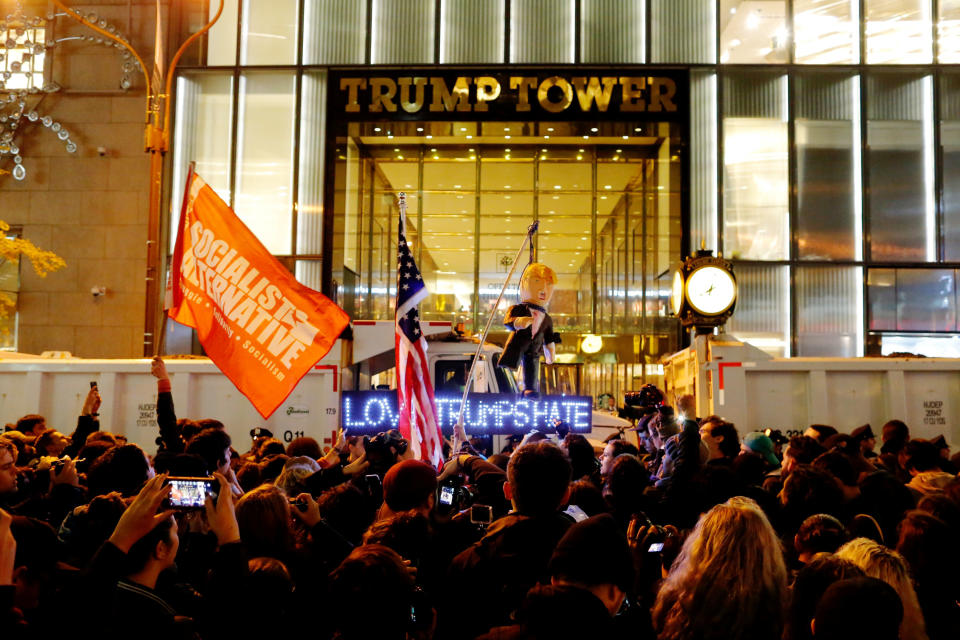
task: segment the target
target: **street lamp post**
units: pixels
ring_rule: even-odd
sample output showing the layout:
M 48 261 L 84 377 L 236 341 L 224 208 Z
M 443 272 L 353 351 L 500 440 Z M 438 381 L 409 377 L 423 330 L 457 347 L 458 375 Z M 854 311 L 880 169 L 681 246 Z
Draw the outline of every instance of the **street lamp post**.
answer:
M 144 143 L 145 151 L 150 154 L 150 179 L 144 330 L 143 356 L 156 355 L 163 340 L 157 336 L 158 328 L 163 326 L 158 320 L 162 310 L 160 306 L 160 248 L 159 244 L 163 190 L 163 158 L 169 146 L 170 105 L 169 99 L 176 66 L 188 47 L 215 24 L 223 12 L 224 0 L 220 0 L 217 12 L 202 28 L 185 40 L 176 52 L 164 74 L 162 46 L 158 37 L 154 49 L 154 69 L 152 79 L 141 57 L 128 42 L 100 27 L 58 0 L 51 1 L 72 18 L 122 46 L 134 56 L 143 72 L 146 90 L 145 126 Z M 157 6 L 157 25 L 160 29 L 159 0 Z

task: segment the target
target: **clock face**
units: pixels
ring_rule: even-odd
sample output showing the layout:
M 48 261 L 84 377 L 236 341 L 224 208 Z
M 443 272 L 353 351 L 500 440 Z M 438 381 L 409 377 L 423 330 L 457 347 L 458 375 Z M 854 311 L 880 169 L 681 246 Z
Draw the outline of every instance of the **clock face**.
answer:
M 723 313 L 732 306 L 736 299 L 737 294 L 735 281 L 730 273 L 723 269 L 715 266 L 703 266 L 693 271 L 687 280 L 686 289 L 688 301 L 695 311 L 705 315 L 718 315 Z
M 681 271 L 677 270 L 674 274 L 670 302 L 672 311 L 674 315 L 678 315 L 681 309 L 683 300 L 683 279 Z

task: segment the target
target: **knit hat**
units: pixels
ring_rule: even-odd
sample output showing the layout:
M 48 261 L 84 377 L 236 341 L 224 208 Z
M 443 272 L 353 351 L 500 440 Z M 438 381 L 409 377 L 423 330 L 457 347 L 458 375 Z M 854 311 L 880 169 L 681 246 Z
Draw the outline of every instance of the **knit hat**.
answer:
M 395 512 L 406 511 L 417 507 L 427 502 L 429 496 L 435 493 L 438 485 L 435 470 L 428 464 L 418 460 L 408 459 L 394 465 L 388 470 L 383 479 L 383 486 L 384 500 L 389 508 Z
M 779 467 L 781 463 L 774 453 L 774 445 L 771 439 L 763 433 L 757 432 L 753 432 L 745 436 L 743 440 L 743 445 L 751 451 L 760 455 L 770 464 L 774 466 Z
M 634 577 L 632 558 L 625 535 L 611 514 L 601 514 L 586 519 L 571 526 L 559 542 L 550 561 L 550 571 L 552 576 L 587 585 L 614 584 L 624 591 L 631 590 Z

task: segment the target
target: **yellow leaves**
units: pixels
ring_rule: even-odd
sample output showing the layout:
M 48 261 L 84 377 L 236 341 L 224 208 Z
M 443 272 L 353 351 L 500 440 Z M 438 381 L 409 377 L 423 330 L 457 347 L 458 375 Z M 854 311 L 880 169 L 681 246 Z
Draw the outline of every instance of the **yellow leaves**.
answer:
M 11 227 L 4 221 L 0 220 L 0 270 L 7 263 L 14 267 L 22 258 L 27 258 L 38 276 L 44 277 L 49 273 L 65 268 L 66 264 L 62 258 L 53 252 L 39 248 L 26 238 L 9 237 L 7 233 Z M 7 292 L 0 290 L 0 318 L 8 317 L 16 308 L 16 299 Z
M 44 277 L 49 273 L 60 269 L 66 266 L 65 261 L 53 252 L 39 248 L 26 238 L 13 238 L 3 235 L 0 239 L 0 261 L 7 260 L 15 263 L 22 257 L 28 259 L 38 275 Z M 0 220 L 0 230 L 7 231 L 10 226 L 6 223 Z
M 16 301 L 8 294 L 0 290 L 0 318 L 6 318 L 16 309 Z

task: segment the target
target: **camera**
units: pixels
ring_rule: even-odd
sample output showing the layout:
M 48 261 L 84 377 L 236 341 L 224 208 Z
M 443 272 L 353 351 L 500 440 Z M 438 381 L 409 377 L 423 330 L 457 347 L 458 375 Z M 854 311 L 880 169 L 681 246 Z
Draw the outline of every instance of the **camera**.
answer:
M 647 384 L 637 391 L 632 391 L 625 393 L 624 400 L 624 407 L 618 411 L 620 417 L 635 420 L 639 420 L 657 411 L 663 405 L 664 397 L 662 392 L 655 386 L 651 384 Z
M 364 450 L 371 469 L 374 473 L 383 474 L 395 462 L 397 457 L 407 451 L 408 443 L 397 430 L 392 430 L 381 432 L 372 437 L 364 436 L 363 440 Z
M 475 502 L 477 497 L 468 487 L 463 485 L 463 478 L 456 476 L 440 485 L 437 506 L 439 512 L 444 515 L 461 511 L 471 507 Z
M 55 475 L 59 475 L 62 471 L 69 459 L 65 457 L 59 459 L 52 463 L 51 467 L 54 471 Z M 87 460 L 84 458 L 79 458 L 75 460 L 75 463 L 79 465 L 81 462 L 85 462 Z

